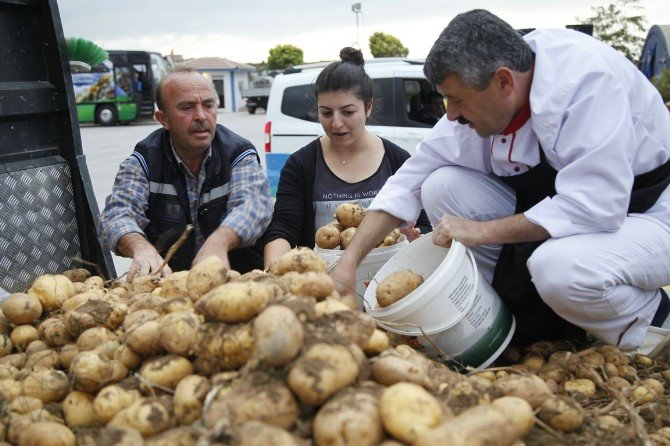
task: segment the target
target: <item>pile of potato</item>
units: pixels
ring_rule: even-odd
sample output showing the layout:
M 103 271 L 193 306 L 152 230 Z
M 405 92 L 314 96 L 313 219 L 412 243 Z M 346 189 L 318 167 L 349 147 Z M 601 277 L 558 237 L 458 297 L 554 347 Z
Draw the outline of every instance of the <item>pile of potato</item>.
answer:
M 525 350 L 508 349 L 504 357 L 512 365 L 462 374 L 430 359 L 375 327 L 374 321 L 356 309 L 354 301 L 337 295 L 321 256 L 304 247 L 289 252 L 272 265 L 269 272 L 255 271 L 243 275 L 225 268 L 219 259 L 212 256 L 191 269 L 163 278 L 139 277 L 128 283 L 119 279 L 107 283 L 81 269 L 39 277 L 26 293 L 13 293 L 2 305 L 0 354 L 1 444 L 30 445 L 361 445 L 491 445 L 556 444 L 557 437 L 569 444 L 597 427 L 599 434 L 615 432 L 619 439 L 646 439 L 656 444 L 670 444 L 670 437 L 658 424 L 647 430 L 632 429 L 645 408 L 660 406 L 670 374 L 646 357 L 629 357 L 610 345 L 575 353 L 569 344 L 537 343 Z
M 362 206 L 352 203 L 342 203 L 336 209 L 334 216 L 334 220 L 326 225 L 319 228 L 315 235 L 315 242 L 318 247 L 324 249 L 346 249 L 353 237 L 365 214 L 365 210 Z M 401 234 L 399 229 L 395 229 L 378 243 L 377 247 L 391 246 L 401 241 Z

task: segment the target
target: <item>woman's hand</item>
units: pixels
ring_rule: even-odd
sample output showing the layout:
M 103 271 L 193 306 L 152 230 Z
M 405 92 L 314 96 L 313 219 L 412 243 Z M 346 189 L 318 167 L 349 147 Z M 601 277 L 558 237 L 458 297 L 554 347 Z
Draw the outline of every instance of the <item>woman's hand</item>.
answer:
M 411 242 L 421 236 L 420 230 L 413 225 L 416 223 L 412 223 L 412 224 L 404 227 L 400 227 L 399 229 L 401 233 L 405 235 L 408 241 Z

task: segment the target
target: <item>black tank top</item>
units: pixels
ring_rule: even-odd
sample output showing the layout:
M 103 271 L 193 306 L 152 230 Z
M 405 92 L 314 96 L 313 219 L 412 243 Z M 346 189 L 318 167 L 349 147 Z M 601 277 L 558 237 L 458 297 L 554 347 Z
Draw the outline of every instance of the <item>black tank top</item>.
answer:
M 367 208 L 387 180 L 392 175 L 392 171 L 389 159 L 385 154 L 376 172 L 364 180 L 354 183 L 348 183 L 341 179 L 332 172 L 326 163 L 320 143 L 319 143 L 314 181 L 313 196 L 313 204 L 315 215 L 315 226 L 314 231 L 333 220 L 333 215 L 338 205 L 345 202 L 356 203 Z

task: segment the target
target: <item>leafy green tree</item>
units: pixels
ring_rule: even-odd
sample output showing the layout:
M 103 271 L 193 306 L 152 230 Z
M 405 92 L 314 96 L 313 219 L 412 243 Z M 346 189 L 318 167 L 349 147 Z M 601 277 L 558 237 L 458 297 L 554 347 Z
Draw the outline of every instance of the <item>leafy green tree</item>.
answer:
M 269 50 L 269 56 L 267 62 L 267 69 L 283 69 L 295 65 L 303 64 L 303 50 L 290 44 L 285 45 L 278 45 Z
M 369 45 L 371 53 L 375 58 L 382 57 L 407 57 L 409 50 L 405 47 L 404 47 L 399 39 L 394 36 L 380 32 L 374 32 L 369 39 Z
M 594 36 L 622 53 L 631 61 L 636 61 L 645 39 L 640 33 L 644 34 L 646 19 L 643 14 L 636 14 L 644 7 L 639 4 L 641 0 L 616 0 L 616 2 L 605 6 L 592 7 L 595 16 L 584 19 L 576 18 L 583 24 L 592 24 L 594 28 Z
M 670 69 L 666 69 L 659 75 L 652 78 L 651 80 L 654 85 L 660 93 L 663 99 L 666 103 L 670 102 Z

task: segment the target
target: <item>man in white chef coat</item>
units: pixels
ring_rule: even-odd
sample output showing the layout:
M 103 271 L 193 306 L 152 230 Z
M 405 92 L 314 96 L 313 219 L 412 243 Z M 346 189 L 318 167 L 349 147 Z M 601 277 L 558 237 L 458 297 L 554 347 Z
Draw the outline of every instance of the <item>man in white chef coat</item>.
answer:
M 380 237 L 402 222 L 413 222 L 424 207 L 433 225 L 433 242 L 447 248 L 454 239 L 473 249 L 480 270 L 512 310 L 517 320 L 516 342 L 556 338 L 582 338 L 585 331 L 605 342 L 631 350 L 642 344 L 650 326 L 663 327 L 670 305 L 661 287 L 670 283 L 670 117 L 657 90 L 622 54 L 594 38 L 572 30 L 538 30 L 521 37 L 511 26 L 486 10 L 474 10 L 456 16 L 437 39 L 425 63 L 425 74 L 447 100 L 447 113 L 418 147 L 416 153 L 388 182 L 373 201 L 353 241 L 332 273 L 342 291 L 353 288 L 355 267 Z

